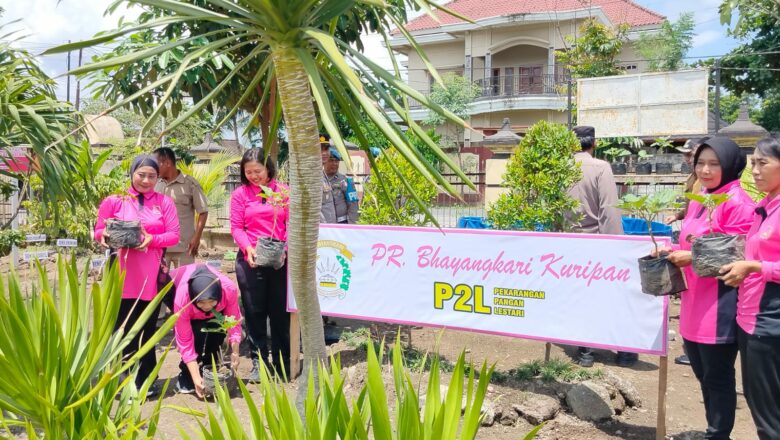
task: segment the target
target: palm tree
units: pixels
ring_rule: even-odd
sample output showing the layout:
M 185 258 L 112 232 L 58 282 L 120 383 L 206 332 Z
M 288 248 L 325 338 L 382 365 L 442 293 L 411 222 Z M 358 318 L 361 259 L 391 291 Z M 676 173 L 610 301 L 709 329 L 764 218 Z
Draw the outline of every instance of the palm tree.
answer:
M 407 97 L 413 98 L 457 124 L 465 125 L 461 119 L 435 104 L 403 82 L 396 62 L 394 72 L 387 72 L 337 35 L 337 29 L 347 21 L 362 31 L 370 20 L 387 42 L 393 27 L 408 38 L 415 48 L 420 49 L 398 19 L 405 15 L 406 1 L 431 13 L 433 8 L 453 13 L 427 0 L 115 0 L 112 9 L 125 2 L 168 13 L 143 23 L 127 24 L 86 41 L 62 46 L 48 52 L 53 53 L 109 42 L 130 33 L 176 24 L 205 23 L 210 30 L 201 34 L 145 46 L 117 57 L 96 62 L 74 70 L 77 75 L 118 66 L 128 66 L 207 38 L 208 42 L 189 51 L 175 72 L 163 76 L 116 103 L 113 108 L 128 105 L 156 88 L 164 88 L 148 121 L 148 127 L 165 111 L 165 105 L 187 73 L 217 58 L 229 57 L 233 66 L 229 73 L 192 107 L 170 125 L 169 130 L 208 104 L 219 107 L 218 97 L 228 88 L 235 89 L 234 77 L 243 78 L 245 86 L 219 125 L 230 119 L 250 97 L 258 101 L 256 115 L 266 102 L 275 101 L 273 128 L 283 116 L 289 143 L 290 218 L 288 227 L 289 273 L 301 317 L 303 346 L 305 359 L 302 390 L 313 362 L 325 358 L 326 353 L 315 281 L 315 269 L 321 201 L 321 164 L 318 127 L 323 126 L 344 156 L 349 158 L 333 113 L 346 116 L 361 147 L 366 150 L 370 147 L 360 123 L 363 117 L 370 119 L 381 131 L 403 159 L 411 164 L 434 185 L 456 192 L 434 167 L 428 164 L 402 131 L 379 106 L 380 102 L 391 107 L 401 118 L 409 130 L 429 145 L 442 161 L 473 187 L 470 181 L 409 115 Z M 440 82 L 439 76 L 431 66 L 431 73 Z M 278 91 L 278 99 L 271 94 L 272 89 Z
M 55 82 L 44 73 L 30 53 L 13 46 L 5 32 L 7 25 L 0 25 L 0 34 L 6 34 L 0 41 L 0 152 L 7 153 L 9 147 L 27 145 L 31 147 L 32 166 L 27 175 L 5 169 L 0 171 L 0 175 L 25 180 L 34 172 L 43 182 L 44 190 L 41 194 L 45 207 L 53 208 L 56 215 L 59 201 L 66 201 L 73 205 L 83 200 L 72 184 L 74 180 L 83 177 L 78 170 L 78 154 L 76 146 L 65 138 L 72 127 L 77 125 L 77 114 L 69 103 L 58 100 L 55 93 Z M 6 186 L 7 182 L 0 185 L 5 190 L 17 190 Z M 12 157 L 4 153 L 3 158 Z

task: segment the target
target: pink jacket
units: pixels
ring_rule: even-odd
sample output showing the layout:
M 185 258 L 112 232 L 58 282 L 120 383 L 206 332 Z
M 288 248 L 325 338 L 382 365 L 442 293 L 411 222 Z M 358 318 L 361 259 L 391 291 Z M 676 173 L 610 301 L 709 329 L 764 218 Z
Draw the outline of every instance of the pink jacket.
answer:
M 128 221 L 139 220 L 146 231 L 154 237 L 145 251 L 133 249 L 120 249 L 117 255 L 121 269 L 126 272 L 122 298 L 133 299 L 139 298 L 144 301 L 150 301 L 157 295 L 157 277 L 164 248 L 176 245 L 179 240 L 179 224 L 175 205 L 172 199 L 156 192 L 151 192 L 141 195 L 132 187 L 127 191 L 136 198 L 114 195 L 108 197 L 102 201 L 98 211 L 98 216 L 94 232 L 94 239 L 99 241 L 106 227 L 105 223 L 107 219 L 116 219 Z M 143 210 L 140 209 L 137 197 L 145 197 Z
M 750 274 L 743 282 L 739 288 L 737 318 L 740 328 L 749 334 L 771 337 L 780 337 L 780 196 L 773 199 L 764 198 L 758 205 L 758 209 L 766 213 L 766 218 L 757 213 L 747 237 L 745 260 L 751 261 L 760 261 L 762 269 L 760 273 Z
M 231 234 L 242 252 L 248 246 L 256 246 L 259 237 L 272 237 L 283 241 L 287 240 L 287 224 L 289 213 L 288 200 L 283 208 L 273 206 L 264 199 L 258 196 L 262 191 L 259 187 L 249 184 L 238 187 L 231 195 L 230 212 Z M 286 191 L 287 187 L 273 180 L 269 182 L 268 187 L 275 191 Z
M 707 344 L 730 343 L 736 341 L 736 289 L 728 287 L 716 278 L 697 276 L 690 265 L 683 269 L 689 289 L 681 294 L 680 331 L 683 338 L 695 342 Z M 737 235 L 746 233 L 752 221 L 754 210 L 754 203 L 740 185 L 739 181 L 733 181 L 719 189 L 714 193 L 728 193 L 730 198 L 716 208 L 713 214 L 713 232 Z M 686 238 L 690 236 L 698 237 L 709 233 L 706 210 L 699 202 L 691 201 L 681 227 L 679 244 L 672 247 L 676 250 L 691 250 L 691 244 Z
M 206 314 L 190 303 L 189 286 L 188 282 L 191 275 L 199 264 L 189 264 L 170 271 L 175 286 L 174 313 L 184 309 L 175 325 L 174 330 L 177 348 L 184 363 L 197 360 L 198 354 L 194 342 L 194 337 L 191 322 L 193 320 L 208 320 L 215 317 L 212 313 Z M 225 275 L 211 267 L 207 266 L 209 270 L 217 276 L 222 286 L 222 300 L 216 305 L 216 310 L 227 316 L 231 316 L 240 321 L 241 317 L 238 302 L 238 291 L 236 285 Z M 228 330 L 228 342 L 233 343 L 241 343 L 241 324 Z

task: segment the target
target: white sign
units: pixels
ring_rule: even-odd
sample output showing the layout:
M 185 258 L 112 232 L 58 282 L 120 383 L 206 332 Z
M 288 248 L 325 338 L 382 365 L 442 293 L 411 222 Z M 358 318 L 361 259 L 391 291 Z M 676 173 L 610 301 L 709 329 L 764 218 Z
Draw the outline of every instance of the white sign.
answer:
M 709 72 L 703 69 L 696 70 L 628 75 L 580 79 L 577 82 L 577 124 L 595 127 L 597 137 L 643 136 L 652 137 L 675 135 L 705 135 L 708 131 L 708 90 Z
M 23 260 L 25 261 L 29 261 L 37 259 L 38 260 L 44 260 L 49 258 L 49 251 L 39 251 L 37 252 L 24 252 L 23 255 Z
M 47 240 L 47 236 L 44 234 L 27 234 L 25 238 L 26 243 L 27 242 L 44 242 Z
M 92 269 L 99 269 L 103 267 L 107 259 L 103 258 L 98 258 L 91 261 L 91 265 Z
M 62 247 L 77 247 L 78 244 L 76 239 L 57 239 L 56 244 L 57 246 Z
M 205 263 L 209 266 L 219 269 L 221 268 L 222 264 L 221 260 L 209 260 Z
M 648 237 L 539 233 L 457 229 L 414 228 L 369 226 L 321 225 L 318 249 L 317 286 L 323 315 L 411 325 L 443 327 L 582 346 L 662 355 L 666 353 L 667 299 L 641 293 L 637 258 L 647 254 L 652 245 Z M 288 295 L 290 310 L 296 310 L 293 295 Z

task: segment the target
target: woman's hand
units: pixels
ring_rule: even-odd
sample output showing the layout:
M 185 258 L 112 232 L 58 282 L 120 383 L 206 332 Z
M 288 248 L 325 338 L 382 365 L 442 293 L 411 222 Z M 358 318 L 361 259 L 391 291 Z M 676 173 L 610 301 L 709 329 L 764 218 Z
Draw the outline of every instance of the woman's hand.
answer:
M 204 383 L 202 378 L 198 373 L 197 377 L 193 377 L 193 383 L 195 388 L 195 392 L 198 397 L 200 398 L 204 398 L 205 394 L 205 390 Z
M 752 273 L 761 271 L 761 263 L 757 261 L 736 261 L 738 262 L 731 263 L 724 266 L 720 269 L 720 273 L 723 275 L 718 278 L 723 280 L 726 285 L 733 287 L 738 287 L 746 277 Z
M 99 244 L 104 247 L 106 248 L 110 248 L 111 247 L 107 244 L 106 240 L 110 235 L 105 229 L 100 236 Z
M 665 224 L 670 225 L 678 220 L 676 215 L 670 215 L 666 217 L 665 216 L 664 222 Z
M 248 246 L 244 251 L 247 263 L 249 264 L 249 266 L 253 268 L 256 267 L 255 252 L 255 248 L 251 246 Z
M 142 227 L 141 231 L 143 239 L 142 242 L 136 249 L 140 251 L 146 251 L 148 246 L 152 240 L 153 237 L 152 234 L 147 233 L 145 229 Z
M 691 251 L 678 250 L 672 252 L 667 256 L 667 260 L 673 264 L 678 267 L 682 267 L 689 266 L 692 262 L 692 255 Z
M 662 246 L 657 248 L 657 252 L 655 248 L 651 250 L 650 255 L 652 257 L 657 257 L 661 254 L 667 253 L 665 254 L 672 253 L 672 249 L 668 247 Z
M 233 351 L 230 358 L 231 368 L 235 374 L 236 372 L 237 374 L 240 363 L 240 357 L 238 352 L 237 351 Z

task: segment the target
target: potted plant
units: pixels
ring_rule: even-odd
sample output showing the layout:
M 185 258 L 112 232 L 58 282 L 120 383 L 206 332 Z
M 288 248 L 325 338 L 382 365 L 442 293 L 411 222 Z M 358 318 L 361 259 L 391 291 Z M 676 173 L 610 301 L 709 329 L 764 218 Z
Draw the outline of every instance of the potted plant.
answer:
M 114 249 L 127 248 L 137 248 L 142 242 L 142 229 L 140 221 L 119 219 L 112 218 L 106 220 L 105 237 L 105 241 L 108 246 Z M 137 197 L 127 191 L 123 191 L 114 195 L 125 200 L 131 200 L 135 201 Z
M 636 175 L 648 175 L 652 173 L 652 164 L 649 160 L 653 157 L 653 155 L 644 150 L 638 150 L 638 161 L 635 168 Z
M 656 148 L 657 152 L 656 159 L 656 174 L 672 174 L 672 163 L 664 160 L 669 156 L 663 152 L 666 150 L 671 150 L 675 147 L 669 137 L 662 137 L 656 138 L 651 146 Z
M 205 365 L 202 372 L 205 397 L 213 396 L 216 382 L 224 384 L 233 376 L 233 372 L 229 363 L 224 360 L 224 343 L 220 347 L 218 360 L 212 365 Z M 240 324 L 241 321 L 232 316 L 227 316 L 213 309 L 214 318 L 208 321 L 216 325 L 214 326 L 201 328 L 201 332 L 208 333 L 221 333 L 227 335 L 228 331 L 234 327 Z M 206 341 L 204 337 L 204 344 L 201 349 L 201 353 L 205 352 Z
M 733 235 L 713 232 L 712 216 L 716 207 L 730 199 L 728 194 L 702 194 L 686 193 L 685 197 L 702 205 L 707 211 L 707 220 L 709 227 L 709 233 L 692 240 L 692 266 L 697 275 L 704 277 L 718 277 L 720 268 L 735 261 L 742 260 L 744 256 L 745 237 L 741 235 Z M 691 237 L 684 237 L 685 240 L 691 241 Z
M 679 208 L 681 204 L 678 200 L 678 193 L 672 190 L 662 190 L 649 195 L 640 196 L 633 194 L 628 194 L 622 198 L 617 207 L 631 214 L 644 220 L 647 224 L 649 234 L 655 248 L 655 252 L 638 260 L 642 289 L 644 293 L 655 295 L 670 295 L 688 289 L 682 270 L 667 260 L 668 253 L 659 251 L 659 247 L 655 237 L 652 225 L 653 219 L 666 210 Z
M 256 264 L 262 267 L 272 267 L 277 270 L 284 265 L 286 241 L 269 236 L 258 238 L 256 249 Z M 257 195 L 267 201 L 265 202 L 272 206 L 273 212 L 273 224 L 271 229 L 272 233 L 276 230 L 277 218 L 277 211 L 286 207 L 289 202 L 287 190 L 275 191 L 266 186 L 261 186 L 261 192 Z
M 603 151 L 603 154 L 608 158 L 611 165 L 612 171 L 614 175 L 625 175 L 627 172 L 627 165 L 623 162 L 617 162 L 618 159 L 627 156 L 631 154 L 627 149 L 618 147 L 613 147 Z

